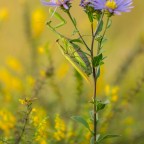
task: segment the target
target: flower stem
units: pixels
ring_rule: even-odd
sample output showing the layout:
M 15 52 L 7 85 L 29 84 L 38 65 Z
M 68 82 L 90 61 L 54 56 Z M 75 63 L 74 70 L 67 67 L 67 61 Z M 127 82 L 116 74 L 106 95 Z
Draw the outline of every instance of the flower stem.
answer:
M 97 82 L 96 77 L 96 70 L 94 66 L 92 66 L 93 74 L 93 85 L 94 87 L 93 92 L 93 96 L 94 106 L 93 104 L 94 108 L 93 106 L 94 118 L 94 131 L 93 135 L 94 139 L 94 144 L 96 144 L 96 139 L 97 131 L 96 116 L 96 84 L 97 84 L 96 80 Z M 91 52 L 91 56 L 92 62 L 94 57 L 93 51 L 94 43 L 94 37 L 95 39 L 93 28 L 93 21 L 91 24 L 92 33 L 92 37 Z
M 94 127 L 93 133 L 94 131 L 93 135 L 94 139 L 94 144 L 96 144 L 97 127 L 97 119 L 96 114 L 97 116 L 96 103 L 97 89 L 97 79 L 96 75 L 97 71 L 97 67 L 96 69 L 93 64 L 94 52 L 94 45 L 95 37 L 97 36 L 100 25 L 104 15 L 104 13 L 102 13 L 99 22 L 98 20 L 98 24 L 95 32 L 94 33 L 93 26 L 93 22 L 91 23 L 92 35 L 91 51 L 91 59 L 92 63 L 93 77 L 93 88 L 94 86 L 93 91 L 93 102 L 94 102 L 93 106 L 93 110 L 94 114 L 93 115 L 94 119 L 93 123 Z
M 15 144 L 19 144 L 21 141 L 25 132 L 27 124 L 28 124 L 30 114 L 31 114 L 32 109 L 31 105 L 33 104 L 31 103 L 27 105 L 27 110 L 26 115 L 24 119 L 25 119 L 24 126 L 23 124 L 22 130 L 19 137 L 16 139 Z
M 102 37 L 99 43 L 98 42 L 98 46 L 97 55 L 98 55 L 101 49 L 101 47 L 102 41 L 106 33 L 106 32 L 108 25 L 110 17 L 108 16 L 107 18 L 105 27 L 103 32 Z

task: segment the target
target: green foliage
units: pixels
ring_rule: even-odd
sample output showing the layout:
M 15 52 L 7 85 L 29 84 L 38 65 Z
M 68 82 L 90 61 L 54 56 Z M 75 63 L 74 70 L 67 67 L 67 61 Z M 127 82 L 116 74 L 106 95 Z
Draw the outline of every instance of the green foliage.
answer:
M 93 22 L 93 14 L 90 10 L 89 12 L 87 12 L 89 20 L 91 21 L 89 22 Z
M 98 141 L 97 139 L 98 144 L 99 144 L 106 139 L 115 138 L 120 137 L 120 135 L 110 134 L 107 135 L 99 137 Z
M 96 67 L 100 66 L 100 65 L 104 64 L 103 60 L 106 58 L 102 56 L 104 55 L 101 53 L 100 54 L 94 57 L 93 60 L 93 66 Z
M 80 123 L 92 133 L 92 132 L 87 121 L 82 117 L 80 116 L 72 116 L 71 118 L 76 121 Z
M 116 135 L 110 134 L 103 136 L 102 136 L 99 134 L 97 134 L 96 139 L 97 144 L 102 144 L 100 143 L 107 139 L 115 138 L 120 137 L 120 135 Z M 91 137 L 90 142 L 90 144 L 94 144 L 94 137 Z
M 99 24 L 97 28 L 97 34 L 99 34 L 103 29 L 103 21 L 101 20 L 100 19 Z
M 90 144 L 94 144 L 94 137 L 91 137 L 90 142 Z
M 92 103 L 94 106 L 94 103 L 96 103 L 97 116 L 96 117 L 98 122 L 98 112 L 104 109 L 106 106 L 107 105 L 110 103 L 109 100 L 104 101 L 96 100 L 96 102 L 93 101 L 95 100 L 93 100 L 89 103 Z M 91 112 L 90 110 L 90 115 L 92 122 L 94 119 L 93 114 L 94 114 L 93 110 Z
M 97 67 L 96 75 L 96 79 L 98 79 L 100 75 L 100 66 Z
M 82 40 L 78 38 L 79 39 L 72 39 L 71 38 L 70 43 L 79 43 L 83 44 Z
M 107 29 L 111 27 L 112 23 L 112 20 L 110 18 L 108 21 Z
M 99 112 L 99 111 L 104 109 L 107 104 L 109 104 L 109 100 L 103 102 L 99 100 L 96 101 L 97 112 Z

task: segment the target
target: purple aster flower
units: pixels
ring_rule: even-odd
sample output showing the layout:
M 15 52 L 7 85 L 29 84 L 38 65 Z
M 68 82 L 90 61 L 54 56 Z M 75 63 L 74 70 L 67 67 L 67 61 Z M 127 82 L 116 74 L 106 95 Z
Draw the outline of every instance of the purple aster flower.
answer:
M 133 3 L 132 0 L 90 0 L 91 4 L 94 8 L 96 10 L 108 10 L 111 14 L 115 14 L 120 15 L 122 11 L 123 12 L 131 12 L 129 11 L 133 8 L 132 3 Z
M 48 2 L 44 0 L 41 0 L 42 4 L 47 6 L 58 7 L 63 7 L 65 9 L 69 9 L 70 7 L 70 1 L 72 0 L 51 0 Z

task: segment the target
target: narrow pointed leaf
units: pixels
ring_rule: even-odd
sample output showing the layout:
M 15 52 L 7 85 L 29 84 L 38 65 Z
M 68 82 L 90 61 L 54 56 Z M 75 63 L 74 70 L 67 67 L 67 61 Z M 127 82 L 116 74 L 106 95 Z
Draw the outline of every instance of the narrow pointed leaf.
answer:
M 112 23 L 112 21 L 113 20 L 109 19 L 107 27 L 107 29 L 110 28 L 110 27 Z
M 98 79 L 100 75 L 100 66 L 97 67 L 96 78 Z
M 73 39 L 69 41 L 73 43 L 75 42 L 83 44 L 82 39 L 81 41 L 78 37 L 78 39 Z
M 76 121 L 80 123 L 85 127 L 91 132 L 89 125 L 85 119 L 83 117 L 79 116 L 72 116 L 71 118 Z
M 113 138 L 120 137 L 120 135 L 110 134 L 112 135 L 108 134 L 110 135 L 106 135 L 99 139 L 98 142 L 100 142 L 106 139 Z
M 91 137 L 90 142 L 90 144 L 94 144 L 94 137 Z
M 105 108 L 106 105 L 110 103 L 109 102 L 108 100 L 103 102 L 102 101 L 98 101 L 96 102 L 97 104 L 96 103 L 97 108 L 97 112 Z
M 103 21 L 101 21 L 98 28 L 97 33 L 98 34 L 102 31 L 103 27 Z

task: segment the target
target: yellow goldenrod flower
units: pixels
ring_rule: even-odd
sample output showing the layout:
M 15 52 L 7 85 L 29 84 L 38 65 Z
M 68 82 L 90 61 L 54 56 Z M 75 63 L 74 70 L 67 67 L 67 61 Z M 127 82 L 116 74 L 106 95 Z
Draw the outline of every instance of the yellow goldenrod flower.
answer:
M 43 46 L 39 46 L 41 47 L 38 47 L 38 53 L 40 54 L 44 54 L 45 52 L 45 48 Z
M 88 131 L 85 135 L 86 140 L 89 140 L 91 137 L 91 133 Z
M 23 105 L 27 104 L 26 103 L 26 101 L 22 99 L 19 99 L 19 102 Z
M 117 102 L 118 99 L 118 95 L 112 95 L 111 100 L 113 102 Z
M 40 76 L 45 77 L 46 75 L 46 71 L 45 70 L 41 70 L 40 72 Z
M 40 144 L 47 144 L 47 140 L 49 133 L 48 134 L 49 124 L 48 117 L 46 115 L 46 111 L 40 107 L 38 108 L 33 108 L 32 111 L 30 119 L 31 119 L 31 122 L 36 129 L 35 137 L 35 141 L 36 141 Z
M 26 78 L 27 84 L 31 87 L 33 87 L 35 83 L 35 79 L 31 76 L 27 76 Z
M 0 112 L 0 131 L 1 129 L 3 133 L 4 131 L 4 135 L 7 136 L 10 134 L 11 130 L 15 125 L 16 119 L 15 118 L 11 113 L 10 111 L 9 113 L 9 111 L 5 109 L 1 109 Z
M 41 140 L 40 144 L 47 144 L 46 140 Z
M 67 126 L 67 128 L 66 132 L 67 130 L 66 135 L 66 139 L 70 139 L 74 137 L 75 135 L 75 131 L 73 129 L 73 123 L 70 122 Z
M 32 16 L 32 34 L 34 38 L 40 36 L 44 29 L 45 25 L 46 21 L 45 23 L 46 19 L 46 15 L 45 12 L 41 9 L 35 9 L 37 10 L 33 11 Z
M 119 88 L 117 86 L 112 88 L 112 93 L 113 95 L 118 93 Z
M 34 108 L 33 107 L 32 112 L 36 112 L 36 109 Z
M 13 70 L 20 73 L 23 71 L 23 68 L 20 62 L 18 62 L 20 61 L 13 57 L 8 57 L 6 62 L 9 67 Z
M 54 138 L 58 141 L 59 141 L 65 138 L 66 136 L 66 132 L 65 134 L 66 130 L 66 126 L 65 123 L 59 116 L 58 114 L 55 119 L 55 128 L 56 130 L 54 134 Z
M 9 93 L 13 91 L 18 92 L 22 90 L 22 84 L 21 80 L 17 77 L 12 75 L 7 69 L 3 68 L 1 69 L 0 70 L 0 81 L 1 81 L 3 85 L 3 89 L 6 93 L 9 92 Z
M 58 68 L 56 75 L 59 79 L 65 78 L 64 77 L 67 73 L 69 69 L 69 65 L 66 63 L 62 63 Z
M 128 117 L 124 119 L 123 123 L 126 125 L 131 125 L 135 122 L 134 121 L 133 117 Z
M 107 97 L 110 93 L 110 87 L 111 86 L 107 85 L 105 87 L 105 93 Z
M 0 9 L 0 21 L 4 21 L 5 20 L 8 18 L 8 9 L 7 8 L 4 8 Z
M 118 95 L 119 87 L 116 86 L 111 88 L 108 84 L 107 86 L 106 84 L 105 91 L 106 96 L 110 96 L 111 101 L 113 102 L 117 102 L 118 100 Z
M 5 93 L 4 100 L 4 102 L 10 102 L 12 98 L 13 97 L 9 94 L 11 93 Z
M 26 98 L 24 99 L 19 99 L 19 102 L 23 105 L 27 105 L 31 103 L 31 100 Z

